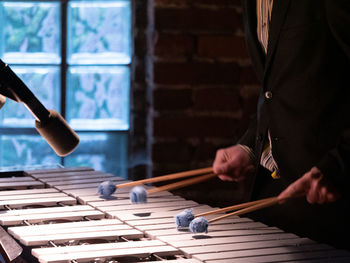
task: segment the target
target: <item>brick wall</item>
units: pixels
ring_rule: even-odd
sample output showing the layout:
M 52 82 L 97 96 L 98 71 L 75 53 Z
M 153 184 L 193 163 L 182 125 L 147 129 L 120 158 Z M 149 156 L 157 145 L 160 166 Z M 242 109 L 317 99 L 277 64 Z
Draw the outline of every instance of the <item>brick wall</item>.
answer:
M 248 124 L 248 117 L 255 109 L 256 98 L 258 87 L 246 50 L 242 28 L 240 0 L 153 0 L 143 1 L 136 1 L 135 58 L 134 108 L 133 110 L 136 139 L 133 143 L 136 149 L 143 145 L 147 156 L 147 168 L 148 176 L 155 176 L 180 171 L 210 166 L 218 148 L 234 144 L 244 131 Z

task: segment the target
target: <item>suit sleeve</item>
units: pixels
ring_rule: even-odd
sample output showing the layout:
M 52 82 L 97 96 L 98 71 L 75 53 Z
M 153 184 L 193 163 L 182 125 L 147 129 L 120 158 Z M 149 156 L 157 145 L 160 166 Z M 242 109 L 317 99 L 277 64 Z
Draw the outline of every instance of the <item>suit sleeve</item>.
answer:
M 347 193 L 350 180 L 350 121 L 349 117 L 350 109 L 349 102 L 344 107 L 344 117 L 343 115 L 344 122 L 343 129 L 337 144 L 335 148 L 329 151 L 317 165 L 320 169 L 326 178 L 331 179 L 342 193 Z M 349 70 L 350 68 L 350 0 L 325 0 L 325 9 L 329 27 L 334 38 L 342 50 L 349 61 Z M 350 80 L 344 86 L 344 96 L 350 99 Z M 350 196 L 350 193 L 346 194 Z
M 257 130 L 257 118 L 255 114 L 251 119 L 250 122 L 250 124 L 248 128 L 244 134 L 240 139 L 237 144 L 241 144 L 247 146 L 254 151 L 256 138 Z
M 329 26 L 332 33 L 334 37 L 349 59 L 350 59 L 350 29 L 349 31 L 350 25 L 350 0 L 325 0 L 325 6 L 326 14 Z
M 339 140 L 337 147 L 329 151 L 323 158 L 316 166 L 319 168 L 326 178 L 330 179 L 335 185 L 342 193 L 346 193 L 350 198 L 350 192 L 349 194 L 348 189 L 350 182 L 350 128 L 345 129 Z

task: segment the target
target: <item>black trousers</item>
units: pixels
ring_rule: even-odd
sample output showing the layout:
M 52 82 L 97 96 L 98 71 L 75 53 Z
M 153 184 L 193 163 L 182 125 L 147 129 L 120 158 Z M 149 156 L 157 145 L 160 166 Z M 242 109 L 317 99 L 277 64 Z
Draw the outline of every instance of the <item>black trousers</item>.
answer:
M 293 233 L 301 237 L 307 237 L 320 243 L 328 244 L 336 248 L 350 250 L 350 244 L 349 240 L 350 234 L 350 217 L 348 216 L 350 208 L 350 200 L 347 198 L 343 198 L 333 203 L 318 205 L 320 204 L 309 204 L 304 197 L 289 200 L 282 204 L 279 204 L 253 212 L 246 215 L 254 220 L 267 224 L 269 226 L 275 226 L 287 232 Z M 287 187 L 278 179 L 272 179 L 269 172 L 262 167 L 258 173 L 253 192 L 252 199 L 256 200 L 277 195 Z

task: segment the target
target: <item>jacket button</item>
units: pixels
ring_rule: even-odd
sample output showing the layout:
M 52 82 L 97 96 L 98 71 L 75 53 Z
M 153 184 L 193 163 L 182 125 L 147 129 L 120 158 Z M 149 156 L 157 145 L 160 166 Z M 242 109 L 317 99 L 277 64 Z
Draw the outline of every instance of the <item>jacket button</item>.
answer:
M 266 91 L 265 94 L 265 98 L 268 99 L 272 99 L 272 92 L 270 91 Z

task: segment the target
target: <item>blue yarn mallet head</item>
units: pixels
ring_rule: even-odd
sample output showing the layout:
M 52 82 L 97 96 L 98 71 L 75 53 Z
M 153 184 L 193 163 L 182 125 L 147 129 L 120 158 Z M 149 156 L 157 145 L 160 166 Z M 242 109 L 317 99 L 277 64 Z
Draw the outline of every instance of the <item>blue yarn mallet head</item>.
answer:
M 132 203 L 147 203 L 147 192 L 145 188 L 141 186 L 136 186 L 132 188 L 130 192 L 130 199 Z
M 98 189 L 98 193 L 102 196 L 107 197 L 112 195 L 116 190 L 116 186 L 114 182 L 109 180 L 110 181 L 105 181 L 99 184 Z
M 208 220 L 203 217 L 198 217 L 191 221 L 191 222 L 189 226 L 190 231 L 194 233 L 206 233 L 208 232 L 208 228 L 209 224 Z
M 175 217 L 177 228 L 188 227 L 189 227 L 190 223 L 194 218 L 194 216 L 192 212 L 192 209 L 185 209 L 185 210 L 177 214 Z

